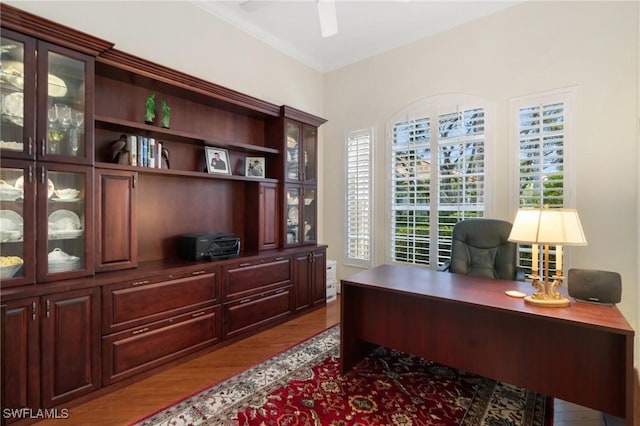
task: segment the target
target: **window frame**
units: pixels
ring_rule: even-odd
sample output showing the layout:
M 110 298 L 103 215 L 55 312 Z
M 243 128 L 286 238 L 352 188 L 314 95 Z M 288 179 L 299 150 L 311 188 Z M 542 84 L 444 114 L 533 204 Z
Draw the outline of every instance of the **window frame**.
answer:
M 389 118 L 386 124 L 386 154 L 388 161 L 385 165 L 387 172 L 386 176 L 389 183 L 385 186 L 385 197 L 386 219 L 385 246 L 386 262 L 394 264 L 409 264 L 415 266 L 433 269 L 438 269 L 438 233 L 429 235 L 429 241 L 430 247 L 437 247 L 429 250 L 429 264 L 417 264 L 393 260 L 393 186 L 393 158 L 394 128 L 397 123 L 427 119 L 431 122 L 431 128 L 437 131 L 438 121 L 440 116 L 458 111 L 464 111 L 479 108 L 483 108 L 485 121 L 484 140 L 484 204 L 483 217 L 492 217 L 495 212 L 493 192 L 495 187 L 493 169 L 495 165 L 495 126 L 496 116 L 494 103 L 486 99 L 477 96 L 464 94 L 443 94 L 425 98 L 404 108 Z M 439 167 L 431 167 L 431 178 L 432 186 L 431 192 L 436 191 L 432 197 L 436 199 L 435 204 L 432 199 L 429 204 L 430 225 L 437 224 L 438 208 L 437 196 L 438 187 L 433 187 L 433 181 L 438 185 Z M 439 157 L 439 148 L 436 137 L 435 142 L 431 143 L 431 158 Z
M 540 92 L 509 99 L 509 112 L 510 156 L 512 168 L 509 201 L 510 217 L 514 217 L 520 207 L 520 151 L 521 147 L 520 130 L 520 108 L 549 105 L 563 102 L 563 127 L 564 127 L 562 148 L 563 152 L 563 192 L 561 208 L 576 208 L 576 196 L 575 189 L 577 182 L 577 155 L 578 145 L 577 122 L 578 86 L 572 86 L 563 88 Z M 518 263 L 520 268 L 528 275 L 531 271 L 531 267 L 521 262 L 520 253 L 530 252 L 530 245 L 519 245 Z M 571 260 L 571 251 L 564 248 L 564 269 L 568 270 Z M 555 246 L 550 251 L 550 273 L 555 273 Z
M 370 127 L 347 132 L 344 137 L 344 170 L 345 174 L 344 211 L 343 215 L 344 219 L 344 244 L 343 265 L 365 268 L 369 268 L 373 265 L 374 253 L 374 213 L 375 209 L 374 198 L 374 144 L 375 136 L 373 127 Z M 350 201 L 349 184 L 349 144 L 352 138 L 368 137 L 368 167 L 367 172 L 368 194 L 367 200 L 368 206 L 368 235 L 366 238 L 368 241 L 368 259 L 356 258 L 351 256 L 350 251 L 350 246 L 352 238 L 349 231 L 349 223 L 350 216 L 349 205 Z M 356 240 L 361 238 L 357 235 Z

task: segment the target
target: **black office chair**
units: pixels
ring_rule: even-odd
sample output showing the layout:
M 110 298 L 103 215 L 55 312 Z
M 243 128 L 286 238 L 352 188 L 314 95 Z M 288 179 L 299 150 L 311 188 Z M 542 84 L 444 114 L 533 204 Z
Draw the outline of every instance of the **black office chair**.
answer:
M 438 270 L 474 276 L 497 279 L 524 281 L 524 273 L 518 269 L 518 248 L 516 243 L 508 241 L 512 226 L 510 222 L 493 219 L 468 219 L 456 223 L 453 229 L 451 251 L 451 260 L 445 263 Z

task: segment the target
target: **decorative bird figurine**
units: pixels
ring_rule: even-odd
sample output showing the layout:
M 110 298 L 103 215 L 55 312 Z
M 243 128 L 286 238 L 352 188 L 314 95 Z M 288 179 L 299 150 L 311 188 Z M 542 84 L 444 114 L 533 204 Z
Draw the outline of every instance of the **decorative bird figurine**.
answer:
M 111 161 L 118 164 L 129 164 L 129 151 L 126 149 L 127 145 L 127 140 L 126 135 L 122 134 L 119 140 L 112 142 L 110 146 L 111 156 Z

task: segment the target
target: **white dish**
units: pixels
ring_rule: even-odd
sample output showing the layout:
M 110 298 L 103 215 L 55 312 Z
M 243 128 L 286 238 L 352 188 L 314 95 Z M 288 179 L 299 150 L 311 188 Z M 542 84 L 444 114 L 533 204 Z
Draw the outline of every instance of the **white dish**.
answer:
M 298 208 L 296 207 L 290 207 L 288 211 L 288 218 L 290 223 L 295 225 L 296 224 L 298 223 Z
M 81 230 L 53 230 L 49 231 L 49 240 L 62 239 L 66 239 L 77 238 L 83 235 L 84 231 L 80 229 Z
M 82 224 L 77 214 L 69 210 L 64 209 L 60 209 L 55 211 L 49 215 L 48 222 L 49 234 L 56 231 L 74 231 L 81 230 Z
M 19 126 L 23 126 L 24 101 L 24 97 L 22 92 L 14 92 L 2 98 L 2 114 L 6 115 L 9 120 L 15 124 Z
M 56 202 L 77 202 L 81 200 L 80 198 L 61 198 L 53 197 L 50 199 Z
M 15 241 L 19 241 L 22 237 L 22 231 L 15 230 L 9 231 L 4 230 L 0 230 L 0 242 Z
M 15 187 L 6 183 L 4 180 L 0 180 L 0 201 L 14 201 L 18 199 L 23 197 L 23 190 Z
M 52 198 L 50 197 L 54 194 L 55 188 L 55 187 L 53 183 L 49 178 L 48 181 L 48 198 Z M 19 189 L 23 189 L 24 185 L 24 180 L 22 176 L 20 176 L 16 181 L 14 186 Z
M 54 191 L 57 198 L 62 199 L 77 199 L 80 193 L 81 192 L 74 188 L 65 188 L 63 189 L 57 189 Z
M 527 295 L 526 294 L 518 291 L 513 290 L 504 291 L 506 292 L 504 293 L 511 297 L 518 298 L 523 298 Z
M 16 212 L 12 210 L 0 210 L 0 230 L 6 232 L 12 232 L 16 231 L 22 233 L 23 231 L 23 218 Z

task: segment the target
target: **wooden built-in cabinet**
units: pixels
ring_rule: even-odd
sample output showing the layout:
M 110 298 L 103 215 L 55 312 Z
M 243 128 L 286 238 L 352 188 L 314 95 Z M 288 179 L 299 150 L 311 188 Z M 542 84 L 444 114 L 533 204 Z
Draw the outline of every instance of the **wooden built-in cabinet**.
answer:
M 5 389 L 12 389 L 6 396 L 7 407 L 16 408 L 27 407 L 31 408 L 52 407 L 89 393 L 100 388 L 100 379 L 99 288 L 89 288 L 35 297 L 13 300 L 5 302 L 7 307 L 5 346 L 3 350 L 6 366 Z
M 0 294 L 3 314 L 2 389 L 14 389 L 2 400 L 5 408 L 37 408 L 68 407 L 99 389 L 116 389 L 167 365 L 212 350 L 287 320 L 325 303 L 325 246 L 317 244 L 318 127 L 326 120 L 296 109 L 263 101 L 114 49 L 112 44 L 0 3 L 1 25 L 0 134 L 0 250 L 3 262 L 11 256 L 16 266 L 1 269 Z M 235 258 L 196 263 L 181 256 L 178 249 L 182 234 L 215 233 L 232 234 L 240 240 L 240 254 Z M 164 148 L 149 165 L 131 162 L 130 148 L 134 137 Z M 205 150 L 210 146 L 227 152 L 228 173 L 207 173 Z M 245 176 L 247 157 L 264 157 L 265 177 Z M 156 99 L 155 122 L 145 123 L 146 101 L 152 93 Z M 162 120 L 165 102 L 172 111 L 168 127 Z

